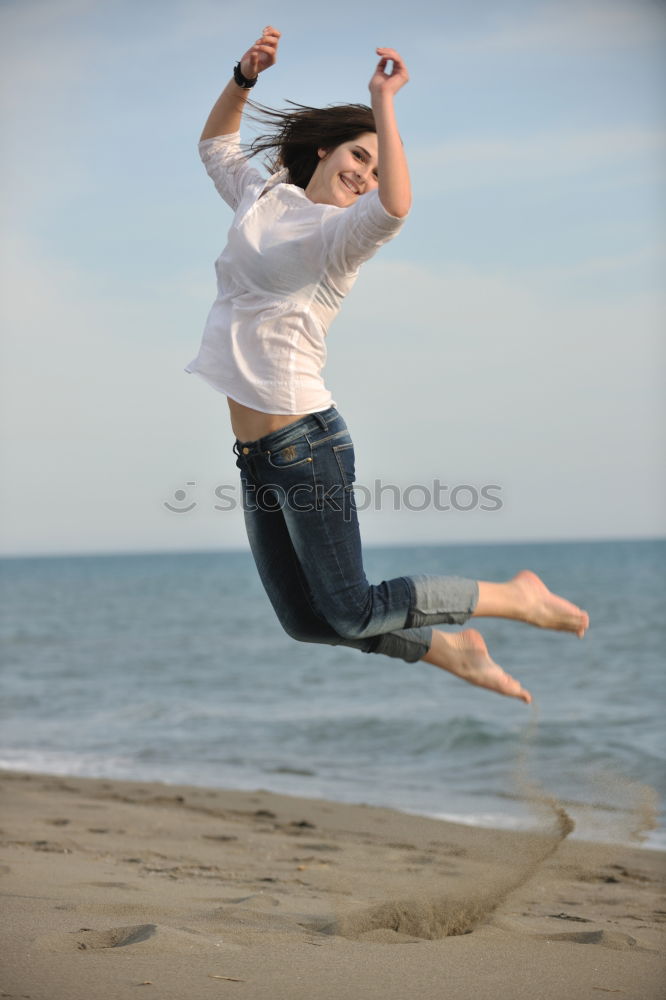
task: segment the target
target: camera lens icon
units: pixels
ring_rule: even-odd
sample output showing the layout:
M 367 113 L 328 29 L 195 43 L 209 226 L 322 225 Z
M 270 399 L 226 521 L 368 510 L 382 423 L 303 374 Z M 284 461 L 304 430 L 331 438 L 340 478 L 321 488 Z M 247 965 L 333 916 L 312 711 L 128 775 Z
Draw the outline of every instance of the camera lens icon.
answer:
M 177 513 L 186 513 L 194 509 L 197 505 L 196 501 L 193 501 L 186 506 L 175 506 L 165 500 L 163 504 L 168 510 Z M 173 499 L 179 504 L 181 504 L 187 500 L 188 495 L 186 490 L 182 489 L 176 489 L 173 495 Z M 186 483 L 187 486 L 195 486 L 196 484 L 193 480 Z

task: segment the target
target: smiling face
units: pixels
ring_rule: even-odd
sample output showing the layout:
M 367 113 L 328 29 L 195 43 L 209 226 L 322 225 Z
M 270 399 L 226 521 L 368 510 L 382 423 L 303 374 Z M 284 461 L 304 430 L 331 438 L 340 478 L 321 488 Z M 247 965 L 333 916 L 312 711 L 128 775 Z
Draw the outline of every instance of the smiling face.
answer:
M 345 142 L 330 150 L 322 149 L 318 150 L 319 162 L 305 191 L 308 198 L 315 203 L 328 204 L 340 207 L 349 207 L 363 194 L 378 187 L 378 154 L 377 137 L 375 133 L 365 132 L 352 141 Z

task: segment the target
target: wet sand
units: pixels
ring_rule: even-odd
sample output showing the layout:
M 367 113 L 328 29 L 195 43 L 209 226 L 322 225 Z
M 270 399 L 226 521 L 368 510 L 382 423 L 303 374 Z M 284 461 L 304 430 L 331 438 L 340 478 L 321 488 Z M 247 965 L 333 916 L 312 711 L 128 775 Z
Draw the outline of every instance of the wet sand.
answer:
M 474 828 L 383 809 L 277 795 L 136 782 L 0 772 L 1 812 L 0 889 L 3 897 L 0 996 L 36 1000 L 121 1000 L 139 997 L 180 1000 L 221 997 L 243 1000 L 505 1000 L 557 1000 L 614 996 L 621 1000 L 647 1000 L 664 996 L 665 854 L 653 850 L 569 840 L 566 815 L 555 812 L 541 832 L 531 834 Z

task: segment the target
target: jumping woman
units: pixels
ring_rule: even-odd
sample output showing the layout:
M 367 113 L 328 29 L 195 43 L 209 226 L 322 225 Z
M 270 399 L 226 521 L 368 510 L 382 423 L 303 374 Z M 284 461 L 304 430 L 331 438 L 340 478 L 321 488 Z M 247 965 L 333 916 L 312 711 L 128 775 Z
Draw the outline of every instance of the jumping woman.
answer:
M 280 32 L 269 26 L 243 56 L 205 124 L 199 147 L 201 158 L 219 193 L 235 212 L 226 247 L 216 263 L 218 294 L 208 317 L 199 354 L 187 367 L 227 397 L 241 478 L 245 521 L 251 549 L 265 590 L 286 633 L 300 641 L 347 646 L 412 662 L 423 660 L 476 685 L 529 702 L 532 695 L 490 658 L 482 636 L 473 628 L 452 634 L 431 627 L 440 624 L 462 624 L 472 617 L 501 617 L 584 636 L 588 614 L 550 591 L 535 574 L 525 569 L 505 583 L 441 576 L 411 574 L 372 585 L 365 576 L 354 495 L 354 451 L 350 434 L 323 380 L 327 331 L 364 262 L 398 233 L 412 205 L 409 173 L 394 111 L 394 96 L 409 81 L 406 66 L 395 49 L 377 48 L 379 60 L 369 84 L 372 105 L 340 105 L 317 109 L 297 104 L 282 112 L 251 106 L 270 131 L 256 138 L 246 154 L 240 145 L 240 125 L 249 92 L 260 74 L 276 62 Z M 273 155 L 268 179 L 250 163 L 257 151 Z

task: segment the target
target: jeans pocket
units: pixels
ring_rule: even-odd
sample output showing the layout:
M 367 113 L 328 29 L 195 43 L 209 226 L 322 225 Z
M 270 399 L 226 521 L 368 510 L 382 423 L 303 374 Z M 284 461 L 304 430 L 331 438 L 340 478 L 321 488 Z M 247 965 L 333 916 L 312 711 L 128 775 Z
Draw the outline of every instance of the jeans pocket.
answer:
M 335 456 L 343 484 L 347 487 L 352 487 L 355 481 L 355 466 L 354 447 L 352 441 L 341 445 L 334 446 L 332 450 Z
M 269 465 L 273 468 L 283 470 L 290 469 L 300 465 L 304 465 L 312 462 L 312 450 L 311 445 L 306 437 L 301 437 L 273 451 L 265 451 L 264 455 Z

